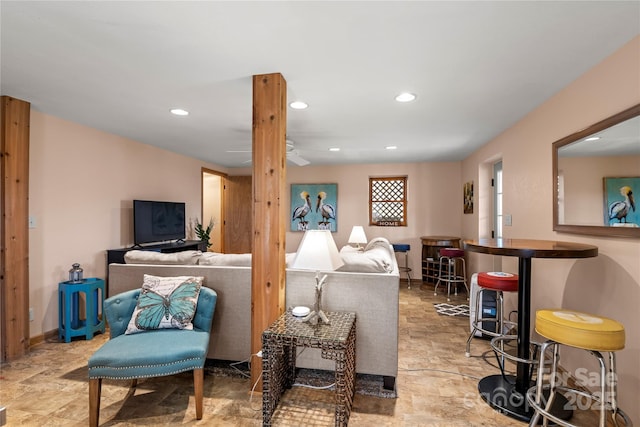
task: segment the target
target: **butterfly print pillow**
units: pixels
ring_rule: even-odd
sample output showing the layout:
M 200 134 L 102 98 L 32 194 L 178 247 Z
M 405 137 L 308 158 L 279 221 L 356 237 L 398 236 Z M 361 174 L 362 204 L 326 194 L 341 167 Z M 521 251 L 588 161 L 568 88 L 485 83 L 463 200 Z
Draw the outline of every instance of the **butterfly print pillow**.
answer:
M 195 314 L 198 297 L 204 277 L 179 276 L 175 277 L 159 277 L 145 274 L 141 291 L 137 303 L 130 320 L 125 334 L 131 334 L 151 330 L 172 328 L 193 330 L 192 320 Z

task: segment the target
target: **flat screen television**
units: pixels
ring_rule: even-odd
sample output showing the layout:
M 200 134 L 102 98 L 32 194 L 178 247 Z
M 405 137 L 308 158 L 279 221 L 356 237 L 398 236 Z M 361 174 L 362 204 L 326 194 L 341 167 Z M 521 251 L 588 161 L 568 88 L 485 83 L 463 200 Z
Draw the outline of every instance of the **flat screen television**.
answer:
M 185 202 L 171 202 L 139 200 L 133 200 L 133 207 L 134 245 L 140 245 L 146 243 L 159 242 L 175 240 L 184 240 L 186 235 L 185 218 Z

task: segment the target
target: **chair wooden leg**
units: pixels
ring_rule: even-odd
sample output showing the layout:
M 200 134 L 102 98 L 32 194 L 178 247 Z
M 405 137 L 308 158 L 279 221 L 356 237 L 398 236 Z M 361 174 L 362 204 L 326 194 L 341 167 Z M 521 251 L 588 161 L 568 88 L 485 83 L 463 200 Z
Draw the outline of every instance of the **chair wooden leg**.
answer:
M 203 411 L 203 388 L 204 372 L 202 368 L 194 369 L 193 376 L 194 374 L 194 392 L 196 408 L 196 419 L 202 419 Z
M 101 393 L 101 377 L 96 379 L 90 379 L 89 382 L 89 426 L 92 427 L 97 427 L 99 422 L 100 397 Z

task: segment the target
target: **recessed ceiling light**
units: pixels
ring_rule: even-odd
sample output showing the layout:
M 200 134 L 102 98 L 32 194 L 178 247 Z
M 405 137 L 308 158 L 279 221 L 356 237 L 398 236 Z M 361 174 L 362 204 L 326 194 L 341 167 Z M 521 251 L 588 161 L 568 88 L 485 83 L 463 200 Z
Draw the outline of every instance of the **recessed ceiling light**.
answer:
M 304 109 L 308 108 L 308 104 L 302 101 L 294 101 L 289 104 L 291 108 L 301 110 L 299 109 Z
M 397 146 L 386 146 L 385 148 L 388 150 L 396 150 L 397 148 Z
M 180 116 L 185 116 L 189 115 L 189 112 L 185 110 L 177 108 L 175 109 L 170 110 L 172 114 Z
M 328 149 L 330 150 L 328 151 L 336 152 L 340 151 L 340 148 L 338 147 L 332 147 Z
M 588 137 L 590 138 L 586 138 L 585 141 L 593 141 L 598 140 L 601 138 L 599 137 Z
M 395 97 L 395 100 L 399 102 L 410 102 L 416 99 L 416 95 L 411 93 L 405 92 L 400 94 Z

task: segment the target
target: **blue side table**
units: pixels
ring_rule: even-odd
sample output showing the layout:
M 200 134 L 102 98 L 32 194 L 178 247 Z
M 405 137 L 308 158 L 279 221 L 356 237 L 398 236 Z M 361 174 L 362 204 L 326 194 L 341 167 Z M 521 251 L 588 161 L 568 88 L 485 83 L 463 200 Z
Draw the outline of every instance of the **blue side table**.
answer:
M 97 278 L 88 278 L 79 283 L 60 282 L 58 286 L 59 312 L 59 339 L 61 342 L 64 336 L 64 342 L 70 342 L 72 337 L 83 336 L 88 340 L 92 339 L 96 331 L 97 332 L 105 333 L 105 319 L 98 316 L 103 312 L 103 307 L 105 291 L 105 284 L 104 280 Z M 84 298 L 86 318 L 80 320 L 79 315 L 80 292 L 84 292 Z

